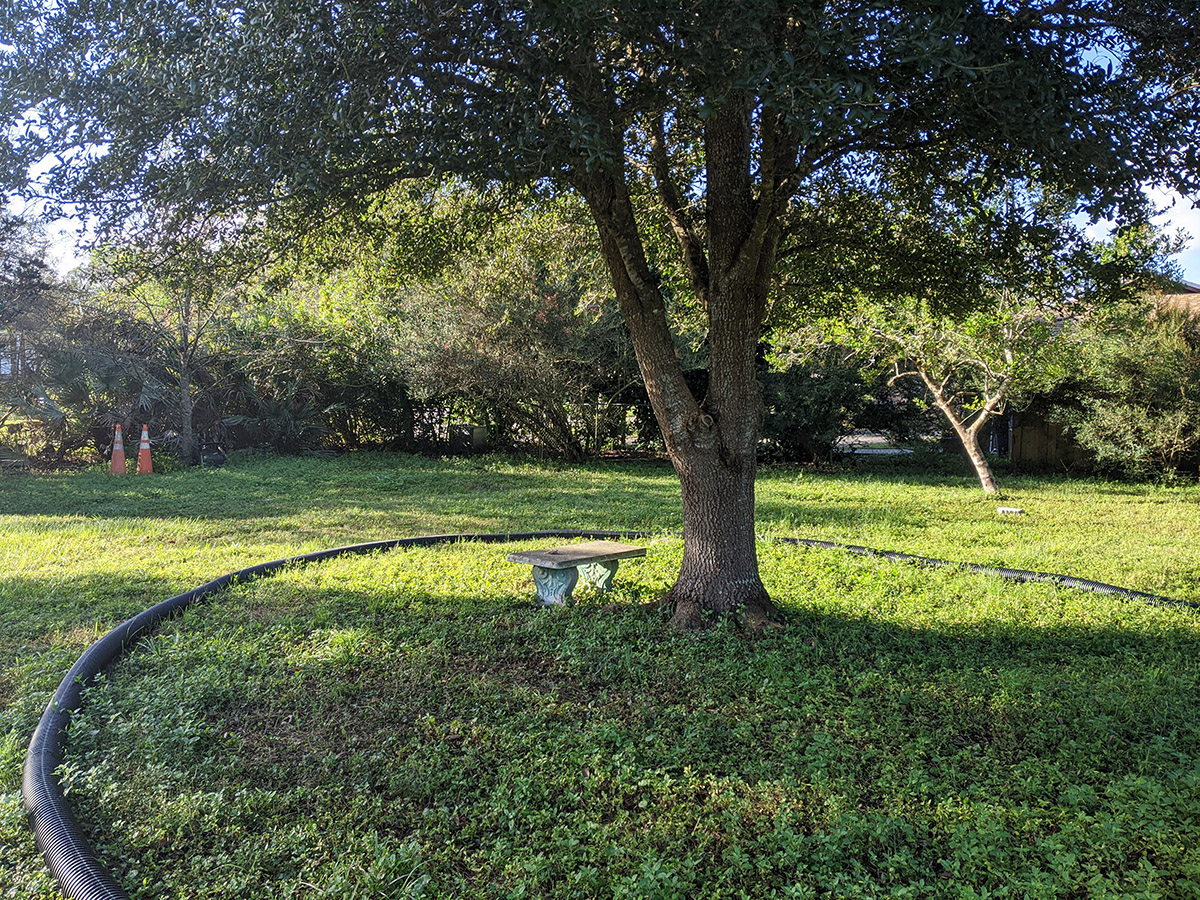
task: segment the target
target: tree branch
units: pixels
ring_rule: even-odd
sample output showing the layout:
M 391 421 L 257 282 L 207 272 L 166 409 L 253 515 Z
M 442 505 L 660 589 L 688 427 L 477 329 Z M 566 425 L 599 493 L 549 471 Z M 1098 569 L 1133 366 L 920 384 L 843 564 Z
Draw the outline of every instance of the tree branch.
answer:
M 680 246 L 693 290 L 706 309 L 708 304 L 709 278 L 709 268 L 702 241 L 678 194 L 671 176 L 663 112 L 654 119 L 650 130 L 651 169 L 659 196 Z
M 777 141 L 776 123 L 762 126 L 762 147 L 760 159 L 758 196 L 754 204 L 754 217 L 749 233 L 739 249 L 733 265 L 735 270 L 751 266 L 758 267 L 768 230 L 772 226 L 779 227 L 778 218 L 775 214 L 777 206 L 777 153 L 779 149 Z

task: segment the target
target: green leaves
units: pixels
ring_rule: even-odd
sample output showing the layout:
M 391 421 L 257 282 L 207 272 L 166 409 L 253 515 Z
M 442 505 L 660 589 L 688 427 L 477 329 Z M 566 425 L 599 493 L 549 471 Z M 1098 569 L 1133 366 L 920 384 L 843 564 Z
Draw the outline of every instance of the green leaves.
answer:
M 1085 325 L 1081 339 L 1080 363 L 1069 392 L 1057 397 L 1052 419 L 1068 427 L 1073 438 L 1091 454 L 1098 468 L 1133 478 L 1154 474 L 1174 478 L 1178 466 L 1190 465 L 1200 444 L 1200 346 L 1195 333 L 1196 318 L 1187 311 L 1165 307 L 1155 309 L 1145 302 L 1129 304 L 1101 312 Z
M 51 191 L 100 208 L 131 193 L 148 202 L 183 201 L 219 208 L 310 192 L 325 196 L 363 197 L 416 172 L 439 170 L 519 182 L 622 163 L 628 130 L 641 116 L 669 108 L 677 122 L 702 120 L 733 91 L 749 92 L 817 153 L 878 153 L 919 145 L 933 155 L 986 152 L 998 167 L 1029 154 L 1091 195 L 1093 188 L 1115 201 L 1141 178 L 1157 173 L 1195 113 L 1195 92 L 1176 77 L 1193 39 L 1197 12 L 1181 0 L 1161 6 L 1152 19 L 1104 2 L 1084 16 L 1056 18 L 1053 3 L 965 10 L 958 4 L 851 4 L 832 11 L 794 2 L 704 3 L 673 10 L 626 2 L 610 7 L 503 3 L 486 13 L 472 5 L 254 4 L 231 13 L 223 4 L 123 1 L 96 5 L 77 1 L 54 5 L 9 3 L 4 30 L 15 48 L 4 57 L 0 111 L 14 123 L 29 113 L 40 127 L 9 133 L 9 153 L 27 158 L 102 149 L 101 157 L 56 165 L 50 176 Z M 1123 38 L 1129 55 L 1095 58 L 1085 50 L 1111 36 Z M 1196 177 L 1184 152 L 1166 174 L 1182 183 Z

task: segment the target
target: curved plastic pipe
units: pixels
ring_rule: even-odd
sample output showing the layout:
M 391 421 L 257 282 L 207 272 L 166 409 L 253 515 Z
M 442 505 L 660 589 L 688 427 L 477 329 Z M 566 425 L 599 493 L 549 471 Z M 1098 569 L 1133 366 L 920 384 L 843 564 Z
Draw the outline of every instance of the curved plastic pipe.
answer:
M 1096 581 L 1065 575 L 950 561 L 893 551 L 879 550 L 865 547 L 811 539 L 782 537 L 774 539 L 784 543 L 823 549 L 834 549 L 870 557 L 880 557 L 896 562 L 905 562 L 927 567 L 958 569 L 969 572 L 995 576 L 1018 582 L 1043 582 L 1080 590 L 1135 599 L 1155 605 L 1177 606 L 1200 610 L 1200 604 L 1134 590 Z
M 358 544 L 285 558 L 238 570 L 156 604 L 113 629 L 85 651 L 62 680 L 34 732 L 25 761 L 22 793 L 36 841 L 63 894 L 73 900 L 129 900 L 128 895 L 102 866 L 65 799 L 57 772 L 62 763 L 67 729 L 73 712 L 82 706 L 81 690 L 95 679 L 98 674 L 169 617 L 231 585 L 273 573 L 286 566 L 403 547 L 426 546 L 458 541 L 511 542 L 544 538 L 632 539 L 649 537 L 649 532 L 557 530 L 529 532 L 424 536 Z M 782 543 L 843 551 L 930 566 L 957 568 L 1019 581 L 1040 581 L 1158 604 L 1200 609 L 1200 605 L 1070 576 L 967 564 L 832 542 L 797 538 L 776 538 Z

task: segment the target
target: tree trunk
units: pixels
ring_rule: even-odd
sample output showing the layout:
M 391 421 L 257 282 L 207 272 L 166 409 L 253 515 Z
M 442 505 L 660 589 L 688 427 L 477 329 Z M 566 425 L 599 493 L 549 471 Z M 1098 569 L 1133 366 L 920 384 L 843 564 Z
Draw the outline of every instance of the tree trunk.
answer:
M 593 171 L 576 182 L 596 221 L 602 251 L 630 335 L 653 410 L 681 484 L 685 547 L 679 577 L 664 599 L 673 606 L 675 624 L 691 628 L 703 623 L 703 612 L 738 615 L 751 628 L 768 623 L 777 613 L 759 577 L 754 526 L 754 487 L 757 447 L 762 417 L 762 390 L 756 376 L 755 362 L 780 233 L 778 206 L 788 194 L 779 188 L 768 146 L 775 147 L 774 137 L 764 138 L 759 191 L 753 185 L 751 157 L 755 139 L 749 98 L 733 94 L 705 127 L 704 143 L 706 180 L 704 242 L 669 185 L 661 192 L 691 272 L 692 288 L 707 311 L 709 372 L 707 396 L 693 396 L 682 371 L 657 274 L 648 263 L 621 163 Z M 609 136 L 615 161 L 625 159 L 623 141 L 616 127 Z
M 689 628 L 703 624 L 703 612 L 736 614 L 748 627 L 760 627 L 774 618 L 777 612 L 760 580 L 754 526 L 754 487 L 757 447 L 762 411 L 762 397 L 754 366 L 758 334 L 756 286 L 745 282 L 727 284 L 710 298 L 710 372 L 708 396 L 698 401 L 687 388 L 666 322 L 663 299 L 651 291 L 649 298 L 633 290 L 616 238 L 602 224 L 601 241 L 637 353 L 646 388 L 672 462 L 680 479 L 685 542 L 684 557 L 677 580 L 663 600 L 672 606 L 674 624 Z
M 942 387 L 937 384 L 929 374 L 920 370 L 918 374 L 930 392 L 935 404 L 953 428 L 980 481 L 982 488 L 987 495 L 996 495 L 999 490 L 989 463 L 979 444 L 979 435 L 983 426 L 1000 403 L 1003 395 L 999 394 L 989 398 L 983 409 L 978 412 L 976 421 L 970 427 L 966 426 L 944 394 Z
M 629 284 L 619 285 L 625 270 L 609 263 L 624 307 L 633 308 L 626 315 L 646 387 L 670 457 L 680 479 L 685 543 L 684 557 L 677 581 L 664 598 L 674 609 L 673 623 L 690 628 L 703 624 L 703 612 L 736 614 L 748 627 L 759 627 L 773 619 L 777 613 L 759 577 L 754 526 L 754 488 L 757 448 L 762 412 L 762 396 L 754 366 L 758 334 L 754 284 L 728 284 L 710 299 L 710 371 L 708 395 L 698 401 L 687 388 L 662 311 L 663 300 L 658 298 L 657 315 L 643 315 L 639 298 L 630 298 Z M 610 260 L 618 252 L 602 229 L 602 243 Z
M 682 459 L 671 455 L 680 479 L 684 528 L 684 555 L 678 579 L 663 600 L 673 607 L 673 624 L 690 629 L 702 625 L 704 611 L 736 614 L 747 626 L 758 627 L 775 617 L 776 611 L 759 577 L 754 524 L 754 498 L 755 462 L 753 456 L 737 458 L 715 452 L 692 452 Z
M 191 364 L 194 348 L 193 343 L 197 336 L 192 334 L 192 322 L 193 306 L 191 292 L 185 288 L 182 295 L 182 304 L 180 308 L 180 326 L 178 350 L 179 368 L 180 412 L 180 457 L 184 465 L 188 467 L 193 466 L 197 459 L 194 446 L 193 425 L 194 406 L 191 394 Z
M 979 439 L 979 430 L 973 429 L 958 429 L 959 436 L 968 457 L 979 479 L 985 494 L 990 495 L 998 494 L 999 490 L 988 461 L 980 446 Z
M 759 328 L 757 313 L 761 299 L 752 275 L 727 270 L 713 275 L 709 292 L 709 386 L 696 419 L 664 433 L 670 456 L 680 478 L 686 548 L 679 578 L 667 596 L 674 609 L 673 623 L 690 628 L 701 624 L 703 611 L 737 614 L 747 626 L 759 627 L 777 615 L 759 576 L 756 547 L 754 489 L 763 406 L 762 391 L 755 368 Z
M 179 379 L 180 405 L 180 458 L 185 466 L 192 466 L 195 461 L 193 425 L 193 419 L 194 405 L 191 396 L 191 382 L 189 369 L 186 365 L 181 368 Z

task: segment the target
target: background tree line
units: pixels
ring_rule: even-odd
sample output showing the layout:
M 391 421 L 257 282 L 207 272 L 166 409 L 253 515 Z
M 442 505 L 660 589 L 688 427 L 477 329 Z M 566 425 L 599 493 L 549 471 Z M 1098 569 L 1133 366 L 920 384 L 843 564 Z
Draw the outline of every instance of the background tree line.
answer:
M 438 452 L 462 448 L 461 422 L 487 427 L 490 445 L 576 460 L 608 452 L 661 451 L 662 441 L 582 203 L 568 197 L 504 199 L 458 182 L 420 182 L 390 192 L 360 211 L 332 218 L 287 248 L 266 231 L 227 242 L 219 227 L 200 228 L 165 245 L 109 247 L 95 254 L 89 267 L 62 278 L 45 263 L 46 247 L 34 224 L 9 218 L 3 228 L 3 450 L 8 460 L 81 461 L 107 452 L 116 423 L 131 431 L 144 422 L 187 465 L 231 448 L 262 447 L 285 453 L 364 448 Z M 764 387 L 763 459 L 809 463 L 830 461 L 838 439 L 860 428 L 908 441 L 944 430 L 961 440 L 986 490 L 996 486 L 978 436 L 1005 409 L 1036 405 L 1068 429 L 1098 470 L 1137 476 L 1194 468 L 1200 440 L 1200 337 L 1187 313 L 1156 311 L 1147 298 L 1172 274 L 1162 261 L 1178 244 L 1143 226 L 1127 228 L 1110 242 L 1090 241 L 1066 212 L 1069 204 L 1026 183 L 932 198 L 899 179 L 887 187 L 844 180 L 815 199 L 807 228 L 838 251 L 782 269 L 760 346 L 758 376 Z M 693 305 L 682 299 L 673 310 L 678 355 L 696 391 L 704 394 L 706 333 Z M 664 261 L 664 284 L 679 277 Z

